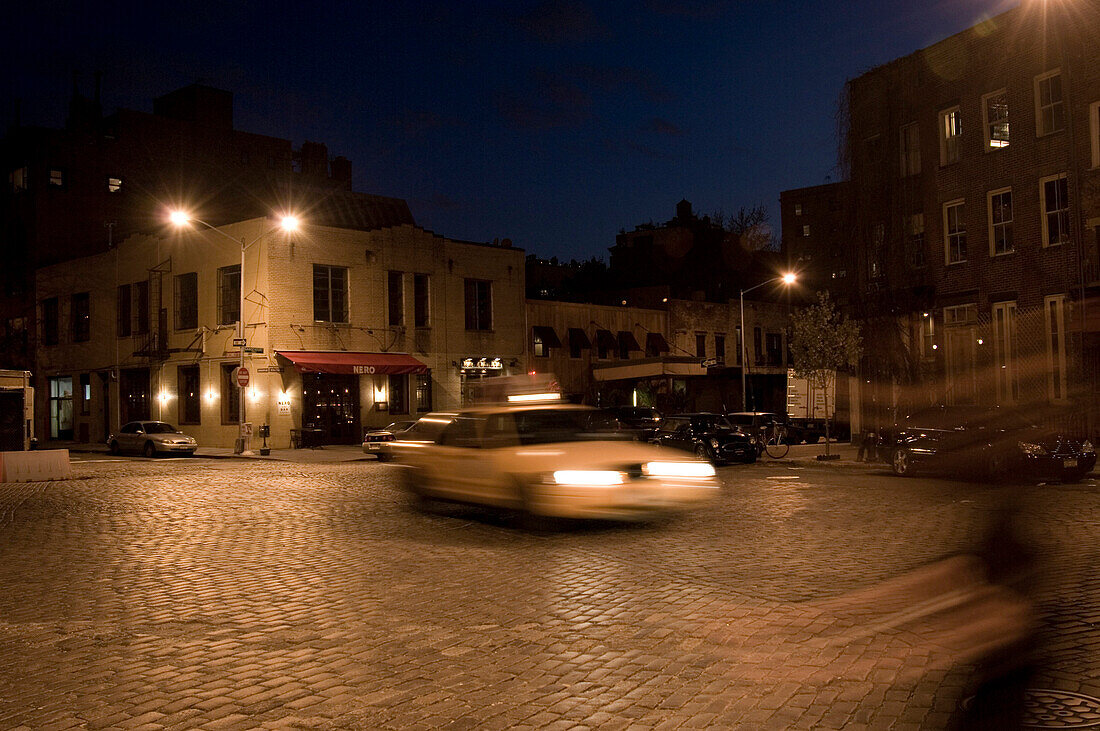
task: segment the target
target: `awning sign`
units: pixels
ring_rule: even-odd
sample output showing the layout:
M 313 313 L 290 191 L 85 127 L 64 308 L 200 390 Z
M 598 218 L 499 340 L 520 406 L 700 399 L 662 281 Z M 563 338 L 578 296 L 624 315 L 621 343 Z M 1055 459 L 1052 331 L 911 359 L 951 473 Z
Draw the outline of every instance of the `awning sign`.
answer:
M 468 370 L 496 370 L 498 371 L 503 369 L 502 357 L 472 356 L 463 358 L 460 366 L 463 371 Z

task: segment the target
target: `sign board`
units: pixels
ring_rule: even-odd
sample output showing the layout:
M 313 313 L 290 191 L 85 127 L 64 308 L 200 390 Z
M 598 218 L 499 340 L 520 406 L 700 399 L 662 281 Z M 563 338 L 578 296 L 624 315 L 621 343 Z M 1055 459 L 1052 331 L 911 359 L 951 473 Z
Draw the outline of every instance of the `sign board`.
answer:
M 253 425 L 249 422 L 245 422 L 240 425 L 240 436 L 243 438 L 251 438 L 253 434 Z
M 260 354 L 264 353 L 264 348 L 260 347 L 251 346 L 243 348 L 245 353 Z
M 279 401 L 278 404 L 278 415 L 290 415 L 290 402 Z
M 503 365 L 502 358 L 498 356 L 494 357 L 490 356 L 469 356 L 462 359 L 460 366 L 461 370 L 491 371 L 499 371 L 503 370 Z
M 791 418 L 826 418 L 832 416 L 835 411 L 835 383 L 836 375 L 835 371 L 830 371 L 827 381 L 828 389 L 828 403 L 826 403 L 826 395 L 825 390 L 812 386 L 808 380 L 795 377 L 793 369 L 788 369 L 787 386 L 787 412 Z
M 241 347 L 245 346 L 247 342 L 245 338 L 232 338 L 232 347 Z
M 240 366 L 236 372 L 236 381 L 241 388 L 244 388 L 248 386 L 250 381 L 250 374 L 247 367 Z
M 284 369 L 282 366 L 267 366 L 265 367 L 260 367 L 256 369 L 258 373 L 282 373 Z

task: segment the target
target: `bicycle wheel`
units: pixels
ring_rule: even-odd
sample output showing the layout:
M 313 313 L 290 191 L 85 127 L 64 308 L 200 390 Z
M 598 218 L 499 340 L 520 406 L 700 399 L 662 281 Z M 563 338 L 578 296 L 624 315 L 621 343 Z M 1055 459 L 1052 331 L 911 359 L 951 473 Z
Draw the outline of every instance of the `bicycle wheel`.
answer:
M 782 432 L 774 432 L 769 434 L 765 446 L 766 452 L 770 458 L 776 459 L 785 457 L 789 451 L 789 445 L 786 441 L 785 436 Z

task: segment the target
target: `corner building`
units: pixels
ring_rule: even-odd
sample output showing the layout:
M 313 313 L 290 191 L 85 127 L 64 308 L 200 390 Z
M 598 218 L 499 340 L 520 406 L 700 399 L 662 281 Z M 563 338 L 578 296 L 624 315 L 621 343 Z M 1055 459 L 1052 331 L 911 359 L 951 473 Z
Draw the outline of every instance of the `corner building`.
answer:
M 867 358 L 862 368 L 867 388 L 863 399 L 868 423 L 885 423 L 900 410 L 933 404 L 1048 405 L 1063 425 L 1096 433 L 1100 366 L 1100 258 L 1100 65 L 1094 52 L 1100 41 L 1100 9 L 1093 3 L 1027 3 L 920 51 L 867 72 L 849 83 L 846 151 L 856 247 L 856 314 L 863 320 Z
M 471 382 L 486 376 L 522 372 L 524 324 L 523 251 L 509 247 L 450 240 L 409 224 L 366 231 L 304 223 L 298 232 L 283 232 L 272 219 L 258 218 L 222 226 L 217 232 L 199 227 L 160 236 L 132 235 L 115 250 L 39 269 L 36 282 L 41 333 L 37 349 L 38 434 L 48 440 L 100 441 L 127 420 L 153 418 L 175 423 L 205 446 L 233 447 L 238 431 L 238 398 L 244 394 L 247 423 L 270 426 L 269 446 L 282 448 L 297 442 L 305 428 L 322 443 L 357 443 L 364 428 L 460 405 Z M 239 390 L 234 376 L 241 353 L 236 345 L 241 276 L 241 241 L 246 242 L 244 273 L 244 328 L 250 384 Z

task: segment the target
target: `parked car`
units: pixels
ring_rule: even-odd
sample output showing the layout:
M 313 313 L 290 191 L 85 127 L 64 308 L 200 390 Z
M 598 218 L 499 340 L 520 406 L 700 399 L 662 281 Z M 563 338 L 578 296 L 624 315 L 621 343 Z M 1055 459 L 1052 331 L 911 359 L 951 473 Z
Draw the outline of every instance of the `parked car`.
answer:
M 734 461 L 755 462 L 759 455 L 761 442 L 755 434 L 732 423 L 722 414 L 701 412 L 669 416 L 663 419 L 652 441 L 656 444 L 691 452 L 698 458 L 719 463 Z
M 193 455 L 197 448 L 196 440 L 180 431 L 173 425 L 160 421 L 132 421 L 122 426 L 117 433 L 110 435 L 106 441 L 112 454 L 126 452 L 142 454 L 149 458 L 160 454 L 176 454 Z
M 392 459 L 391 443 L 396 439 L 398 434 L 403 432 L 417 422 L 413 420 L 394 421 L 382 429 L 365 429 L 363 440 L 363 453 L 376 455 L 379 461 L 388 461 Z
M 758 456 L 763 450 L 766 439 L 766 431 L 776 422 L 783 423 L 783 418 L 774 412 L 755 412 L 736 412 L 725 415 L 729 422 L 738 427 L 744 432 L 755 437 Z
M 532 516 L 642 520 L 708 502 L 717 496 L 718 486 L 713 466 L 678 452 L 619 438 L 602 428 L 606 423 L 599 411 L 588 407 L 555 403 L 516 405 L 492 405 L 426 415 L 393 442 L 394 454 L 405 470 L 404 488 L 418 501 L 445 500 L 521 510 Z
M 625 429 L 634 431 L 639 441 L 650 441 L 655 435 L 662 417 L 657 409 L 650 407 L 621 406 L 623 407 L 609 407 L 608 411 L 615 415 Z
M 925 472 L 956 476 L 978 476 L 996 480 L 1007 477 L 1047 481 L 1078 482 L 1094 468 L 1097 458 L 1094 446 L 1089 440 L 1038 426 L 1024 411 L 962 407 L 940 407 L 908 417 L 895 434 L 889 456 L 892 471 L 899 476 Z

